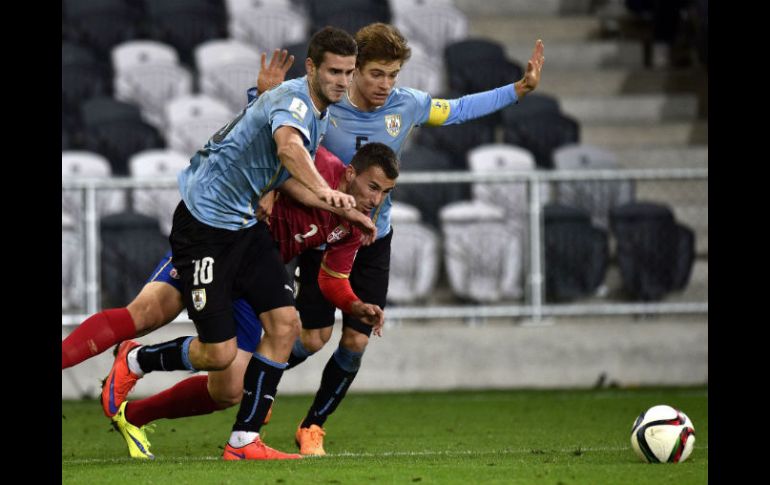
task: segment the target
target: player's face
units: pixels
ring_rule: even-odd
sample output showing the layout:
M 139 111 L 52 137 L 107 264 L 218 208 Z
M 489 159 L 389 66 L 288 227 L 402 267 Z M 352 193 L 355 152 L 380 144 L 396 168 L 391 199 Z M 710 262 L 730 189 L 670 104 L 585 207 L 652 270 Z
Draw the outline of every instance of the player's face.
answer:
M 355 169 L 350 165 L 346 168 L 349 185 L 348 193 L 354 197 L 356 201 L 356 208 L 362 212 L 367 214 L 380 205 L 387 194 L 391 192 L 395 185 L 395 180 L 388 178 L 381 167 L 374 165 L 359 174 L 355 174 Z
M 358 93 L 360 98 L 362 98 L 367 108 L 378 107 L 384 105 L 395 85 L 397 78 L 402 66 L 402 62 L 398 60 L 389 62 L 369 61 L 363 66 L 356 69 L 356 74 L 354 78 L 354 86 Z
M 350 85 L 355 67 L 355 56 L 342 56 L 326 52 L 324 56 L 323 60 L 319 66 L 315 66 L 309 58 L 305 61 L 312 94 L 315 101 L 319 101 L 323 105 L 322 109 L 329 105 L 340 101 L 345 92 Z

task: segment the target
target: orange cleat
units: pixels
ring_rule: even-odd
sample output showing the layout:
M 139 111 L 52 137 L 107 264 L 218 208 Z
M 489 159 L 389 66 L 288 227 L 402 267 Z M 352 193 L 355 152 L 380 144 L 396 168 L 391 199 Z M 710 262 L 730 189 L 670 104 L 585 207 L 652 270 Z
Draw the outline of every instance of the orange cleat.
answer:
M 326 454 L 323 445 L 323 437 L 325 436 L 325 432 L 322 427 L 314 424 L 307 428 L 298 427 L 295 436 L 296 443 L 300 449 L 300 453 L 303 455 L 307 455 L 322 456 Z
M 301 459 L 303 455 L 286 453 L 267 447 L 258 436 L 254 441 L 243 447 L 238 448 L 234 447 L 227 443 L 224 450 L 223 456 L 223 460 L 274 460 Z
M 141 344 L 131 340 L 125 340 L 116 347 L 115 355 L 116 357 L 110 372 L 104 381 L 102 390 L 101 401 L 104 413 L 107 417 L 111 418 L 117 414 L 121 405 L 126 399 L 127 395 L 134 387 L 139 377 L 130 371 L 127 362 L 127 356 L 130 351 Z

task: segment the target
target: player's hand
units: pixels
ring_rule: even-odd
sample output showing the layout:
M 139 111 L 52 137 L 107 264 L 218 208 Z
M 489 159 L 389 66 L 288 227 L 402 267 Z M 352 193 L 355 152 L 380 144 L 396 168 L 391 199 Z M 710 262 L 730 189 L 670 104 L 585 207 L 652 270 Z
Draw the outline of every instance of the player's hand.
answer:
M 350 222 L 359 228 L 363 233 L 361 240 L 362 245 L 367 246 L 374 242 L 377 236 L 377 229 L 374 223 L 369 216 L 355 209 L 349 209 L 340 211 L 340 217 Z
M 373 327 L 373 333 L 378 336 L 382 337 L 382 329 L 384 325 L 384 311 L 377 305 L 365 303 L 359 300 L 353 303 L 351 307 L 351 315 L 364 323 Z
M 274 191 L 270 191 L 263 195 L 260 199 L 258 207 L 256 211 L 256 216 L 258 220 L 267 223 L 269 226 L 270 222 L 270 217 L 275 202 L 277 198 L 277 193 Z
M 275 49 L 271 58 L 269 65 L 266 65 L 267 52 L 261 53 L 261 68 L 257 80 L 257 93 L 261 94 L 283 82 L 288 71 L 295 59 L 293 55 L 289 55 L 287 50 Z
M 544 63 L 544 45 L 542 40 L 538 39 L 533 50 L 531 57 L 527 63 L 526 71 L 523 78 L 516 83 L 516 89 L 519 96 L 526 94 L 536 89 L 539 83 L 541 75 L 541 71 Z
M 354 196 L 326 187 L 315 190 L 317 196 L 331 206 L 348 210 L 356 206 L 356 202 Z

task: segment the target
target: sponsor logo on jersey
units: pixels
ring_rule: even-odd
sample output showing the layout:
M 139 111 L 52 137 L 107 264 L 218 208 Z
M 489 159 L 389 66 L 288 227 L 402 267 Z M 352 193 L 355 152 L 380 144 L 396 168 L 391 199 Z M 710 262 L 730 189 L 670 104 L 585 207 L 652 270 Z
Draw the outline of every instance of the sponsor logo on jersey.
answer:
M 331 231 L 327 238 L 327 242 L 331 244 L 344 238 L 349 232 L 348 228 L 341 224 Z
M 205 289 L 197 289 L 192 291 L 192 299 L 194 307 L 196 311 L 201 311 L 205 307 L 206 303 L 206 293 Z
M 385 118 L 386 130 L 392 137 L 396 137 L 400 133 L 401 123 L 401 114 L 394 114 L 392 115 L 386 115 Z
M 298 97 L 294 97 L 289 107 L 289 111 L 291 112 L 293 116 L 301 121 L 303 120 L 307 112 L 308 108 L 305 102 Z

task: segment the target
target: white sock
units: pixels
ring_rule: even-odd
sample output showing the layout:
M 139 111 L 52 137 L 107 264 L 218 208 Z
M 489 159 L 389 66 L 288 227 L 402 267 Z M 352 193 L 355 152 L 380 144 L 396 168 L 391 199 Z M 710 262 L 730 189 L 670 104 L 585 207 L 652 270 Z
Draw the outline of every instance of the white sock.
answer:
M 230 446 L 240 448 L 245 446 L 252 442 L 259 437 L 259 433 L 255 432 L 241 431 L 232 431 L 229 441 Z
M 133 349 L 128 353 L 127 358 L 127 363 L 130 371 L 139 377 L 143 377 L 145 373 L 141 368 L 138 362 L 137 357 L 138 350 L 142 347 L 140 346 Z

